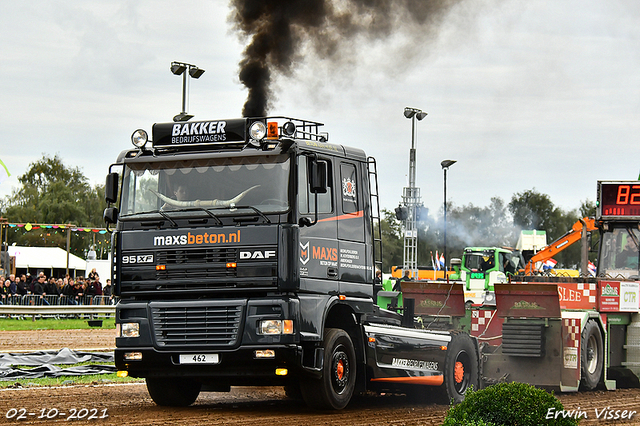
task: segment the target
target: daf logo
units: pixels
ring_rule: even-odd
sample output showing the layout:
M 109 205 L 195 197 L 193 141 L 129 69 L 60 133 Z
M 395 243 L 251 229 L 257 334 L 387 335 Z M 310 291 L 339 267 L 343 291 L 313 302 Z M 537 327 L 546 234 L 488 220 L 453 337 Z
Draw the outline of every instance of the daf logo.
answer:
M 239 255 L 240 259 L 266 259 L 273 258 L 277 255 L 275 250 L 266 250 L 264 251 L 258 250 L 256 251 L 240 251 Z

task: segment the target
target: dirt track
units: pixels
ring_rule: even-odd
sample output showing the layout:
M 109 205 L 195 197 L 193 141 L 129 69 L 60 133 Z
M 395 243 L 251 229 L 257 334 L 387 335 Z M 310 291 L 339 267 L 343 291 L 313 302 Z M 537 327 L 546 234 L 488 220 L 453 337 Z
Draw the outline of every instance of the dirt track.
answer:
M 233 388 L 231 393 L 202 393 L 194 405 L 184 409 L 169 409 L 156 406 L 149 397 L 143 384 L 128 385 L 104 385 L 51 388 L 33 388 L 11 389 L 0 391 L 0 423 L 19 424 L 44 424 L 64 421 L 75 412 L 85 420 L 75 420 L 73 424 L 190 425 L 199 424 L 222 425 L 261 425 L 277 423 L 292 425 L 441 425 L 448 406 L 418 403 L 405 396 L 373 396 L 360 399 L 342 411 L 329 413 L 312 411 L 300 404 L 286 399 L 282 388 Z M 59 349 L 63 347 L 78 349 L 113 348 L 113 330 L 94 330 L 81 331 L 0 332 L 0 351 L 7 352 L 21 350 Z M 625 389 L 609 392 L 603 391 L 560 395 L 566 409 L 579 409 L 587 412 L 588 418 L 581 421 L 580 425 L 605 425 L 640 424 L 640 414 L 636 414 L 630 421 L 608 421 L 596 418 L 596 412 L 606 408 L 640 411 L 640 389 Z M 51 415 L 52 419 L 38 419 L 43 413 Z M 23 409 L 25 419 L 17 420 Z M 92 413 L 97 419 L 86 420 Z M 83 407 L 89 411 L 80 411 Z M 106 418 L 98 418 L 106 414 Z
M 115 329 L 106 329 L 96 328 L 94 329 L 64 330 L 36 330 L 28 332 L 22 331 L 0 331 L 0 352 L 19 352 L 45 350 L 58 350 L 66 347 L 71 349 L 80 350 L 89 350 L 98 349 L 103 350 L 115 348 Z

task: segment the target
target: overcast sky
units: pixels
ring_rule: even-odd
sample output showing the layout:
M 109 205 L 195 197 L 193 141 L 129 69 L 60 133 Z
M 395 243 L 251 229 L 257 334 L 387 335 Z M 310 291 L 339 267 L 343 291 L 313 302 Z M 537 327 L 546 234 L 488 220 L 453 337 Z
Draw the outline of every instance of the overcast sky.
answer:
M 276 79 L 277 101 L 270 113 L 323 122 L 332 142 L 361 148 L 378 160 L 382 207 L 397 207 L 407 180 L 412 123 L 403 116 L 404 106 L 419 108 L 430 114 L 417 125 L 417 181 L 424 203 L 434 214 L 443 207 L 443 173 L 439 163 L 445 159 L 457 160 L 447 175 L 447 199 L 456 205 L 486 206 L 496 196 L 508 202 L 514 193 L 536 188 L 565 210 L 578 208 L 583 200 L 595 200 L 596 180 L 637 179 L 640 169 L 640 4 L 637 0 L 489 0 L 463 2 L 449 13 L 433 38 L 419 30 L 372 42 L 361 41 L 343 68 L 331 66 L 312 54 L 300 61 L 292 75 Z M 230 11 L 227 0 L 137 1 L 2 1 L 0 5 L 1 58 L 0 75 L 0 157 L 13 176 L 0 185 L 0 198 L 10 194 L 30 165 L 46 154 L 59 155 L 67 166 L 79 166 L 92 184 L 103 183 L 109 167 L 121 150 L 130 148 L 130 134 L 139 127 L 150 132 L 153 122 L 169 122 L 181 109 L 181 78 L 169 73 L 171 60 L 192 63 L 207 71 L 199 80 L 191 80 L 188 110 L 198 121 L 240 117 L 247 93 L 236 77 L 244 45 L 227 21 Z

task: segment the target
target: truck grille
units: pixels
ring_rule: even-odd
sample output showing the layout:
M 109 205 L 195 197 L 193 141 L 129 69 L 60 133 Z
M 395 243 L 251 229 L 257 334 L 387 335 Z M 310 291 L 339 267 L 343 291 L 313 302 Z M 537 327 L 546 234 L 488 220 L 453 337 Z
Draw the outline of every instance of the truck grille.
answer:
M 237 248 L 204 248 L 202 249 L 176 250 L 168 251 L 157 251 L 158 262 L 168 264 L 166 265 L 187 264 L 221 264 L 223 265 L 228 262 L 237 262 Z
M 168 303 L 151 304 L 151 309 L 154 334 L 157 346 L 161 348 L 174 347 L 232 347 L 237 344 L 239 337 L 244 304 L 236 302 L 218 306 L 205 305 L 173 306 Z
M 246 289 L 250 290 L 275 288 L 278 284 L 277 259 L 240 259 L 238 247 L 210 248 L 195 248 L 158 250 L 154 254 L 154 263 L 136 264 L 130 264 L 122 266 L 121 291 L 125 294 L 132 292 L 171 291 L 193 291 L 198 292 L 205 291 Z M 263 250 L 277 251 L 277 246 L 264 246 Z M 155 265 L 163 265 L 163 269 L 158 269 Z M 230 268 L 229 265 L 238 265 Z

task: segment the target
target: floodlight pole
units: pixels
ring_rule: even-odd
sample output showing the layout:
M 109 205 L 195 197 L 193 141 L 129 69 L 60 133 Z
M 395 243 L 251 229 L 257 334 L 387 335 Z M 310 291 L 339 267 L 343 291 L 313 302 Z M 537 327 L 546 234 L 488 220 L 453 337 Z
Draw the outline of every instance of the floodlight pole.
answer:
M 183 79 L 182 92 L 182 109 L 181 114 L 186 114 L 186 97 L 187 77 L 187 72 L 183 72 L 182 75 Z
M 183 63 L 175 61 L 171 63 L 170 71 L 175 75 L 182 75 L 183 82 L 182 83 L 182 112 L 173 118 L 174 122 L 178 122 L 187 121 L 193 117 L 187 113 L 186 101 L 187 93 L 187 73 L 193 78 L 197 79 L 206 71 L 192 64 Z
M 444 160 L 440 163 L 444 172 L 444 251 L 445 267 L 444 265 L 445 271 L 445 279 L 446 277 L 446 271 L 448 271 L 447 254 L 447 198 L 446 194 L 447 186 L 447 171 L 450 166 L 454 164 L 458 160 Z
M 412 131 L 412 138 L 409 163 L 409 186 L 404 188 L 403 193 L 403 202 L 407 209 L 407 217 L 404 222 L 404 240 L 403 267 L 404 271 L 411 271 L 410 275 L 414 280 L 418 280 L 417 255 L 417 243 L 418 239 L 417 230 L 417 206 L 420 200 L 420 190 L 416 186 L 416 120 L 421 121 L 428 114 L 418 109 L 406 107 L 404 112 L 405 117 L 411 119 Z

